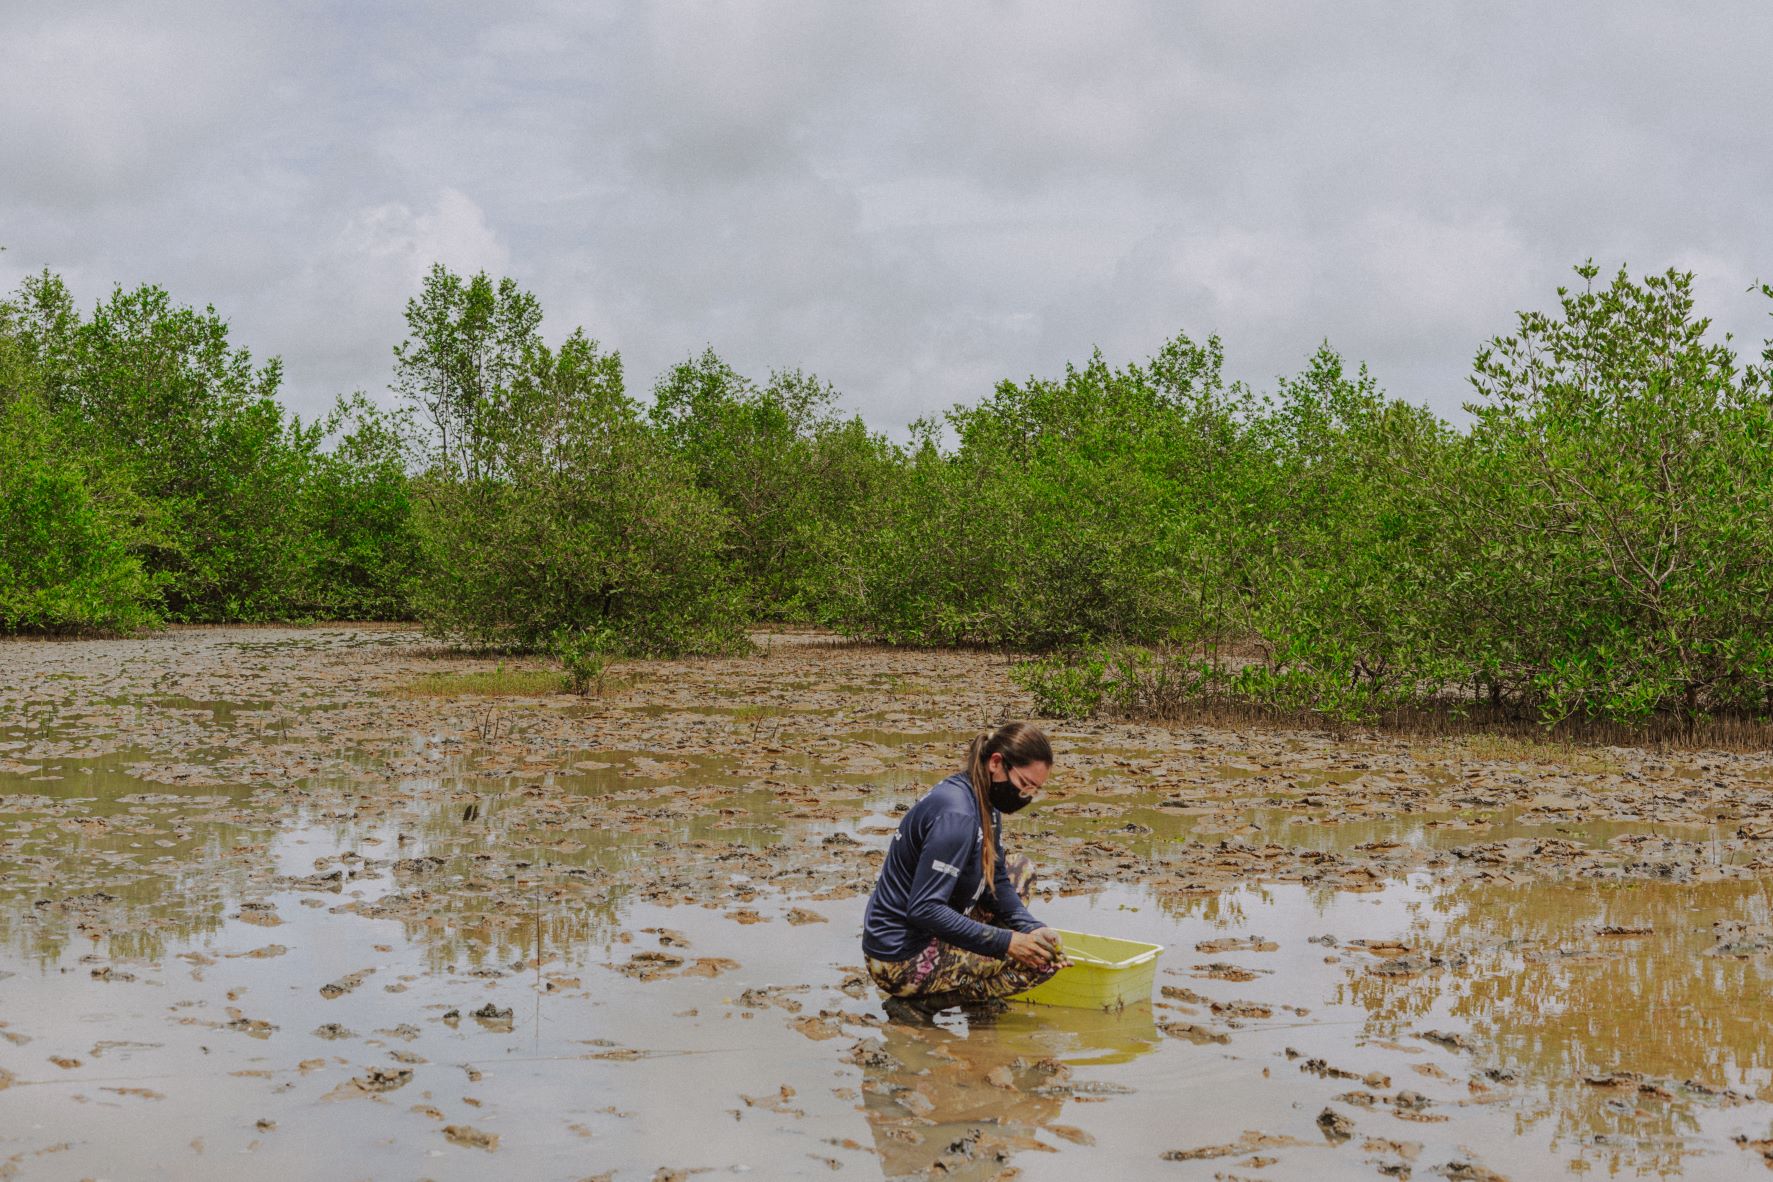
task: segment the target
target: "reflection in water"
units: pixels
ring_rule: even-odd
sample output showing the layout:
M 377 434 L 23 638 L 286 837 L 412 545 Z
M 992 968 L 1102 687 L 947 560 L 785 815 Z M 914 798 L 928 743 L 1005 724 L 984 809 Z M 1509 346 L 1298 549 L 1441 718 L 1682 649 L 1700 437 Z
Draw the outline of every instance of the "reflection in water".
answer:
M 1429 967 L 1425 972 L 1390 976 L 1367 964 L 1346 979 L 1338 999 L 1362 1006 L 1369 1015 L 1366 1032 L 1373 1038 L 1405 1037 L 1453 1019 L 1472 1049 L 1480 1088 L 1529 1083 L 1544 1089 L 1517 1106 L 1522 1130 L 1549 1122 L 1553 1145 L 1605 1169 L 1673 1173 L 1685 1168 L 1702 1109 L 1746 1103 L 1773 1084 L 1773 1028 L 1761 1016 L 1773 973 L 1773 911 L 1766 885 L 1757 882 L 1463 884 L 1441 885 L 1430 896 L 1413 946 Z
M 47 964 L 82 939 L 119 958 L 157 958 L 168 940 L 186 940 L 215 931 L 231 908 L 297 878 L 305 888 L 367 914 L 406 919 L 413 936 L 431 947 L 433 968 L 463 958 L 486 964 L 533 956 L 537 923 L 558 928 L 557 948 L 606 932 L 617 907 L 638 887 L 670 902 L 696 897 L 702 875 L 685 876 L 675 891 L 661 869 L 724 857 L 735 873 L 746 868 L 732 850 L 764 851 L 792 831 L 821 835 L 852 824 L 883 790 L 909 790 L 930 774 L 915 757 L 890 768 L 875 755 L 851 750 L 848 770 L 833 772 L 807 751 L 751 757 L 600 749 L 561 757 L 568 770 L 522 771 L 497 749 L 464 749 L 446 759 L 440 775 L 388 780 L 386 762 L 355 755 L 351 774 L 314 776 L 291 795 L 232 784 L 218 757 L 171 766 L 138 749 L 0 763 L 0 853 L 16 871 L 0 877 L 0 946 Z M 310 840 L 355 854 L 336 865 L 283 864 L 270 852 L 278 835 L 293 858 Z M 382 897 L 392 874 L 392 901 L 351 902 L 352 895 Z M 779 866 L 759 865 L 757 877 L 786 881 Z M 155 779 L 136 774 L 151 764 Z
M 184 939 L 219 926 L 226 892 L 239 890 L 246 877 L 251 834 L 267 830 L 269 820 L 245 807 L 248 790 L 201 781 L 190 788 L 142 779 L 131 770 L 150 759 L 145 751 L 126 749 L 93 756 L 4 761 L 0 776 L 0 856 L 9 871 L 0 876 L 0 946 L 47 964 L 79 942 L 82 952 L 103 940 L 110 955 L 134 959 L 159 957 L 167 939 Z
M 228 699 L 201 700 L 181 695 L 159 695 L 148 700 L 151 705 L 162 710 L 191 711 L 208 714 L 215 725 L 225 727 L 233 725 L 238 715 L 272 709 L 274 703 L 259 701 L 240 701 Z
M 1126 1063 L 1155 1049 L 1160 1041 L 1149 1005 L 1137 1005 L 1118 1013 L 1063 1011 L 1025 1006 L 961 1029 L 888 1022 L 882 1042 L 860 1044 L 854 1058 L 862 1067 L 865 1110 L 883 1172 L 888 1179 L 938 1176 L 965 1179 L 997 1178 L 1016 1153 L 1053 1150 L 1056 1142 L 1087 1143 L 1089 1134 L 1058 1119 L 1072 1091 L 1072 1068 Z

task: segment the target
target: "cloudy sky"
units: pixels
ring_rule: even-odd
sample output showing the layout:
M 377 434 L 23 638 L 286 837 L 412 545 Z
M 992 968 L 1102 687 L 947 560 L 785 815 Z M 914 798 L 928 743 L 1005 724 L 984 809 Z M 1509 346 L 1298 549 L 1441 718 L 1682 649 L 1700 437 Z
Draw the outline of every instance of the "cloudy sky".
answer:
M 1098 345 L 1113 359 L 1144 357 L 1176 331 L 1224 337 L 1232 373 L 1266 386 L 1327 339 L 1398 395 L 1456 413 L 1474 348 L 1522 307 L 1547 305 L 1574 261 L 1697 271 L 1703 311 L 1757 345 L 1773 326 L 1750 280 L 1773 277 L 1773 5 L 1762 3 L 1315 4 L 1099 0 L 1086 4 L 801 2 L 401 4 L 79 3 L 0 5 L 0 284 L 45 266 L 65 274 L 84 303 L 147 279 L 221 311 L 253 352 L 284 357 L 289 404 L 309 414 L 353 387 L 384 396 L 403 306 L 431 262 L 512 275 L 541 297 L 554 338 L 578 324 L 625 356 L 631 389 L 645 392 L 662 368 L 710 344 L 747 373 L 800 365 L 836 382 L 847 402 L 883 429 L 984 394 L 998 378 L 1051 373 Z

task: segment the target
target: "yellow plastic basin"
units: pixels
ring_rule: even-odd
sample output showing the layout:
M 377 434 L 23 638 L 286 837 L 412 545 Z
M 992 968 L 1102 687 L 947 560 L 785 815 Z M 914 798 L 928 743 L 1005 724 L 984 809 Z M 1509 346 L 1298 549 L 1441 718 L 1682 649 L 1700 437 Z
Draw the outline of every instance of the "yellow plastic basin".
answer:
M 1088 1009 L 1115 1010 L 1151 999 L 1157 960 L 1163 949 L 1161 945 L 1059 929 L 1063 951 L 1072 964 L 1043 983 L 1012 998 L 1038 1004 Z

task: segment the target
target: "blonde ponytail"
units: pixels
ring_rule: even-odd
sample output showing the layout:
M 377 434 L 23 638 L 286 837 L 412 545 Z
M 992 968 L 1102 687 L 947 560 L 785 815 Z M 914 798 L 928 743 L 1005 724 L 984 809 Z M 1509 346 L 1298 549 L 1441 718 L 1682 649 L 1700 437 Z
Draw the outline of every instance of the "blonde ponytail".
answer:
M 987 893 L 994 895 L 996 859 L 996 835 L 989 795 L 990 776 L 987 764 L 992 753 L 991 734 L 982 732 L 969 744 L 967 769 L 980 819 L 981 851 L 981 869 Z

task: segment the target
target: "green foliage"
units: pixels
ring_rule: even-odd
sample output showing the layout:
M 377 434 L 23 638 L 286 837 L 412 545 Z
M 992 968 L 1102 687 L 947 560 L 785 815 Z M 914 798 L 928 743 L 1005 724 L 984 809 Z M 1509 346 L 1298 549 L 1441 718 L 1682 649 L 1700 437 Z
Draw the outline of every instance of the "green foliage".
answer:
M 1218 341 L 1201 346 L 1180 337 L 1147 364 L 1113 369 L 1098 355 L 1059 380 L 1001 384 L 992 398 L 946 416 L 960 446 L 944 455 L 936 423 L 920 423 L 905 471 L 885 495 L 888 505 L 872 532 L 856 539 L 844 616 L 852 630 L 894 642 L 1046 648 L 1128 637 L 1164 637 L 1185 631 L 1211 630 L 1226 606 L 1207 593 L 1237 550 L 1237 538 L 1227 538 L 1226 474 L 1247 475 L 1238 462 L 1249 443 L 1235 430 L 1237 412 L 1252 402 L 1246 391 L 1223 383 Z
M 405 614 L 403 582 L 412 550 L 405 509 L 404 474 L 386 430 L 361 398 L 323 424 L 305 425 L 287 415 L 275 397 L 282 375 L 276 359 L 256 368 L 248 351 L 230 346 L 226 322 L 213 311 L 179 306 L 159 287 L 118 290 L 82 318 L 62 280 L 47 273 L 27 280 L 13 299 L 0 306 L 0 332 L 21 382 L 37 392 L 59 447 L 75 458 L 128 554 L 147 578 L 116 587 L 139 589 L 134 620 L 222 621 L 355 614 L 389 617 Z M 324 448 L 328 433 L 356 423 L 339 449 Z
M 595 630 L 562 629 L 556 632 L 552 644 L 552 651 L 561 664 L 572 692 L 583 697 L 601 689 L 617 642 L 615 634 L 606 626 Z
M 161 582 L 166 610 L 176 620 L 250 619 L 272 614 L 300 556 L 284 543 L 305 440 L 291 431 L 274 396 L 281 376 L 276 360 L 256 369 L 247 351 L 229 347 L 226 324 L 211 308 L 203 312 L 175 305 L 165 291 L 151 285 L 115 292 L 81 319 L 60 280 L 47 274 L 27 281 L 20 294 L 21 338 L 38 362 L 45 399 L 67 443 L 129 485 L 144 512 L 135 548 L 145 568 Z
M 1581 291 L 1560 290 L 1559 314 L 1525 313 L 1512 335 L 1495 339 L 1479 355 L 1474 383 L 1480 394 L 1458 520 L 1477 601 L 1502 582 L 1515 597 L 1496 613 L 1497 642 L 1488 652 L 1491 679 L 1553 720 L 1578 715 L 1630 720 L 1671 712 L 1693 717 L 1719 711 L 1766 713 L 1773 704 L 1773 413 L 1765 369 L 1740 369 L 1729 344 L 1706 341 L 1707 322 L 1694 315 L 1690 275 L 1670 271 L 1634 284 L 1623 271 L 1599 288 L 1593 264 L 1580 268 Z
M 538 330 L 543 315 L 538 301 L 508 277 L 494 283 L 483 271 L 466 280 L 436 263 L 425 278 L 420 295 L 407 303 L 408 338 L 395 348 L 395 392 L 421 412 L 427 431 L 426 445 L 434 470 L 473 480 L 486 474 L 488 446 L 497 447 L 506 393 L 529 366 L 529 354 L 540 342 Z
M 1011 675 L 1034 696 L 1037 713 L 1044 717 L 1087 719 L 1099 715 L 1169 718 L 1189 704 L 1225 696 L 1212 687 L 1218 674 L 1212 663 L 1193 659 L 1172 650 L 1154 650 L 1134 644 L 1091 645 L 1046 655 L 1016 664 Z
M 1107 655 L 1100 649 L 1085 649 L 1047 656 L 1018 663 L 1012 670 L 1013 679 L 1033 696 L 1037 715 L 1046 718 L 1088 719 L 1097 716 L 1111 698 Z
M 424 562 L 415 595 L 419 613 L 433 632 L 482 644 L 528 649 L 546 648 L 563 632 L 606 632 L 614 648 L 637 656 L 732 650 L 743 645 L 744 602 L 725 557 L 726 515 L 648 425 L 624 390 L 620 359 L 576 330 L 557 351 L 542 343 L 532 326 L 516 365 L 499 364 L 497 380 L 473 391 L 472 415 L 431 436 L 427 466 L 417 483 L 417 522 Z M 450 338 L 456 315 L 452 292 L 490 286 L 479 279 L 468 285 L 438 268 L 427 281 L 427 296 L 408 305 L 410 335 L 402 356 L 413 356 L 421 343 L 447 356 L 466 352 Z M 501 298 L 526 307 L 528 298 L 500 284 Z
M 152 622 L 153 583 L 128 550 L 129 529 L 91 489 L 78 462 L 67 455 L 55 437 L 50 419 L 33 393 L 0 389 L 0 631 L 101 632 L 129 630 Z
M 420 617 L 434 633 L 483 645 L 552 652 L 579 693 L 591 690 L 615 656 L 738 650 L 750 619 L 814 620 L 892 644 L 975 645 L 1039 654 L 1014 672 L 1048 715 L 1173 715 L 1204 703 L 1359 721 L 1426 707 L 1482 718 L 1648 722 L 1773 714 L 1773 344 L 1747 366 L 1697 318 L 1688 274 L 1604 281 L 1590 264 L 1552 312 L 1530 312 L 1478 353 L 1468 430 L 1390 396 L 1325 346 L 1267 395 L 1225 380 L 1220 342 L 1177 336 L 1149 360 L 1115 367 L 1098 355 L 1054 378 L 1002 383 L 983 401 L 918 424 L 898 447 L 841 413 L 831 386 L 795 370 L 754 383 L 709 351 L 666 372 L 645 410 L 626 394 L 620 358 L 577 331 L 554 349 L 542 341 L 540 304 L 513 281 L 433 269 L 406 310 L 408 337 L 394 352 L 395 413 L 354 394 L 313 424 L 283 412 L 278 361 L 256 364 L 214 310 L 180 306 L 156 286 L 116 291 L 83 316 L 55 275 L 35 276 L 0 305 L 0 630 L 117 631 L 172 620 Z
M 320 426 L 321 434 L 338 440 L 333 448 L 312 450 L 298 509 L 308 553 L 298 598 L 303 607 L 320 619 L 394 620 L 410 618 L 412 589 L 419 575 L 420 551 L 407 472 L 407 450 L 412 431 L 405 414 L 380 409 L 360 393 L 341 399 Z
M 1020 670 L 1041 709 L 1059 714 L 1162 713 L 1202 700 L 1360 720 L 1423 705 L 1504 718 L 1645 720 L 1773 712 L 1773 402 L 1768 395 L 1773 349 L 1746 369 L 1692 312 L 1691 277 L 1676 272 L 1594 288 L 1595 268 L 1582 267 L 1585 290 L 1561 293 L 1558 314 L 1529 313 L 1478 356 L 1473 428 L 1459 433 L 1425 410 L 1387 397 L 1364 371 L 1351 374 L 1327 347 L 1265 399 L 1219 380 L 1219 347 L 1178 338 L 1148 363 L 1112 369 L 1097 358 L 1057 380 L 1002 385 L 990 400 L 947 416 L 959 446 L 944 453 L 931 426 L 908 457 L 881 528 L 859 539 L 845 622 L 852 632 L 898 643 L 966 643 L 1057 652 Z
M 693 471 L 697 485 L 717 499 L 731 522 L 726 542 L 754 614 L 773 619 L 821 619 L 828 613 L 834 564 L 868 504 L 891 473 L 895 455 L 882 438 L 869 432 L 859 418 L 841 416 L 836 410 L 836 393 L 828 384 L 798 371 L 777 372 L 761 387 L 744 378 L 711 351 L 671 368 L 655 385 L 650 420 L 669 447 Z

